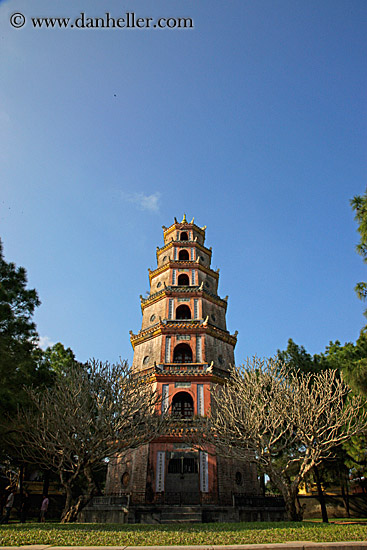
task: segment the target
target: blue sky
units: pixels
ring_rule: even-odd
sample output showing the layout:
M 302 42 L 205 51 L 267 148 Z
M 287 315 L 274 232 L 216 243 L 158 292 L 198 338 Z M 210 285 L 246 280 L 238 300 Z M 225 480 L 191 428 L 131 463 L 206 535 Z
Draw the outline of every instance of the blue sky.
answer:
M 0 183 L 0 231 L 7 260 L 26 267 L 30 286 L 37 288 L 42 304 L 35 317 L 42 342 L 58 342 L 72 348 L 80 360 L 96 357 L 104 360 L 133 359 L 128 330 L 139 331 L 141 322 L 139 295 L 149 290 L 147 267 L 155 268 L 155 248 L 162 245 L 162 224 L 168 226 L 185 213 L 200 225 L 207 225 L 207 245 L 213 247 L 213 267 L 221 269 L 219 295 L 229 295 L 227 321 L 230 332 L 238 330 L 237 363 L 252 355 L 271 356 L 291 338 L 312 353 L 321 352 L 330 340 L 355 341 L 364 322 L 363 308 L 353 292 L 355 282 L 366 279 L 365 267 L 355 251 L 358 238 L 349 200 L 366 189 L 366 64 L 367 2 L 356 0 L 250 0 L 61 0 L 8 0 L 0 3 Z M 82 11 L 88 17 L 123 17 L 127 11 L 142 17 L 192 17 L 195 29 L 32 29 L 31 17 L 78 17 Z M 17 30 L 9 24 L 12 13 L 22 13 L 28 22 Z

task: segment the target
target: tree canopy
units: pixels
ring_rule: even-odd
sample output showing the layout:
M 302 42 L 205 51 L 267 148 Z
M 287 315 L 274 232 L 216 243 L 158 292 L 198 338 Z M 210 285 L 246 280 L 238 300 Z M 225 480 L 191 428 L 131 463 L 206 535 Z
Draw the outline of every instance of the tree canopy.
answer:
M 362 256 L 364 262 L 367 263 L 367 188 L 363 195 L 356 195 L 351 201 L 351 205 L 355 213 L 355 218 L 358 223 L 358 231 L 360 235 L 360 240 L 356 247 L 357 252 Z M 358 296 L 361 300 L 366 300 L 367 296 L 367 282 L 360 282 L 356 285 L 355 289 Z M 365 315 L 367 315 L 367 310 L 365 310 Z
M 126 362 L 113 365 L 96 361 L 91 361 L 85 365 L 75 362 L 62 375 L 58 376 L 53 386 L 44 390 L 28 390 L 33 406 L 31 411 L 25 410 L 20 411 L 15 423 L 19 438 L 19 448 L 23 450 L 25 459 L 57 473 L 66 493 L 66 501 L 62 521 L 74 521 L 83 507 L 89 502 L 96 490 L 94 471 L 106 465 L 106 460 L 120 452 L 137 447 L 153 438 L 164 419 L 155 415 L 157 397 L 148 381 L 131 374 Z M 82 477 L 87 481 L 87 491 L 79 495 L 74 503 L 73 498 L 78 483 Z
M 2 421 L 0 428 L 0 435 L 6 428 L 4 424 L 6 418 L 14 415 L 19 404 L 24 404 L 28 397 L 24 390 L 25 386 L 43 386 L 52 381 L 52 376 L 46 364 L 39 361 L 41 351 L 38 347 L 38 336 L 33 317 L 34 311 L 40 304 L 36 289 L 27 289 L 27 275 L 25 269 L 5 260 L 3 254 L 3 247 L 0 239 L 0 417 Z M 6 453 L 5 447 L 0 447 L 0 453 Z
M 277 356 L 280 360 L 280 364 L 284 364 L 289 371 L 295 372 L 300 371 L 304 373 L 311 373 L 319 371 L 321 367 L 318 357 L 310 355 L 303 346 L 299 346 L 291 339 L 289 339 L 286 350 L 277 350 Z
M 254 462 L 265 472 L 284 497 L 289 519 L 295 520 L 301 518 L 301 511 L 297 506 L 296 498 L 299 484 L 313 467 L 332 454 L 337 446 L 350 439 L 353 434 L 360 433 L 367 425 L 366 414 L 362 412 L 362 397 L 351 396 L 348 386 L 341 380 L 336 371 L 330 369 L 316 373 L 292 372 L 277 360 L 264 360 L 255 359 L 240 369 L 233 369 L 230 380 L 224 386 L 215 388 L 212 392 L 212 404 L 211 413 L 204 425 L 204 440 L 216 445 L 218 452 Z

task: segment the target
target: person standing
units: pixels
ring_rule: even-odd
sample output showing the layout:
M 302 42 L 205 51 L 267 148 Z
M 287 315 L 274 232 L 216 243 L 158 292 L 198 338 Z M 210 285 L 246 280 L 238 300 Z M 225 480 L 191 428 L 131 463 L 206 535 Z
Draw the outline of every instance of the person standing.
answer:
M 10 516 L 11 510 L 14 504 L 15 493 L 14 489 L 11 488 L 5 505 L 5 512 L 3 516 L 0 521 L 1 524 L 7 524 Z
M 45 522 L 45 520 L 49 504 L 49 500 L 47 496 L 48 495 L 43 495 L 43 498 L 40 511 L 40 522 Z

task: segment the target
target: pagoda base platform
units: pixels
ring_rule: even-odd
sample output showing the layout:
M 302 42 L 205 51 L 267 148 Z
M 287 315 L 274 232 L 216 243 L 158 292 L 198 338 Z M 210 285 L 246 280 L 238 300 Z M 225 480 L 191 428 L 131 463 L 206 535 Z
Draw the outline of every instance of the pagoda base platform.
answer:
M 139 504 L 131 505 L 126 497 L 105 497 L 95 497 L 90 504 L 82 511 L 81 521 L 87 523 L 115 523 L 168 524 L 225 522 L 258 521 L 283 521 L 285 512 L 284 502 L 277 497 L 248 497 L 240 498 L 231 506 L 223 506 L 210 504 L 204 505 L 171 505 Z

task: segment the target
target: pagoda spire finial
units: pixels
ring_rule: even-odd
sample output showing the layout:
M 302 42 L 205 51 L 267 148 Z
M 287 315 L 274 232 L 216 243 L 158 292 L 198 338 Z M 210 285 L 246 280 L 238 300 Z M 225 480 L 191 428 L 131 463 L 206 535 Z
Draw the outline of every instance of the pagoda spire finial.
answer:
M 194 224 L 194 217 L 193 217 L 190 223 L 190 224 Z
M 187 223 L 186 217 L 186 213 L 185 215 L 184 213 L 183 218 L 181 223 Z

